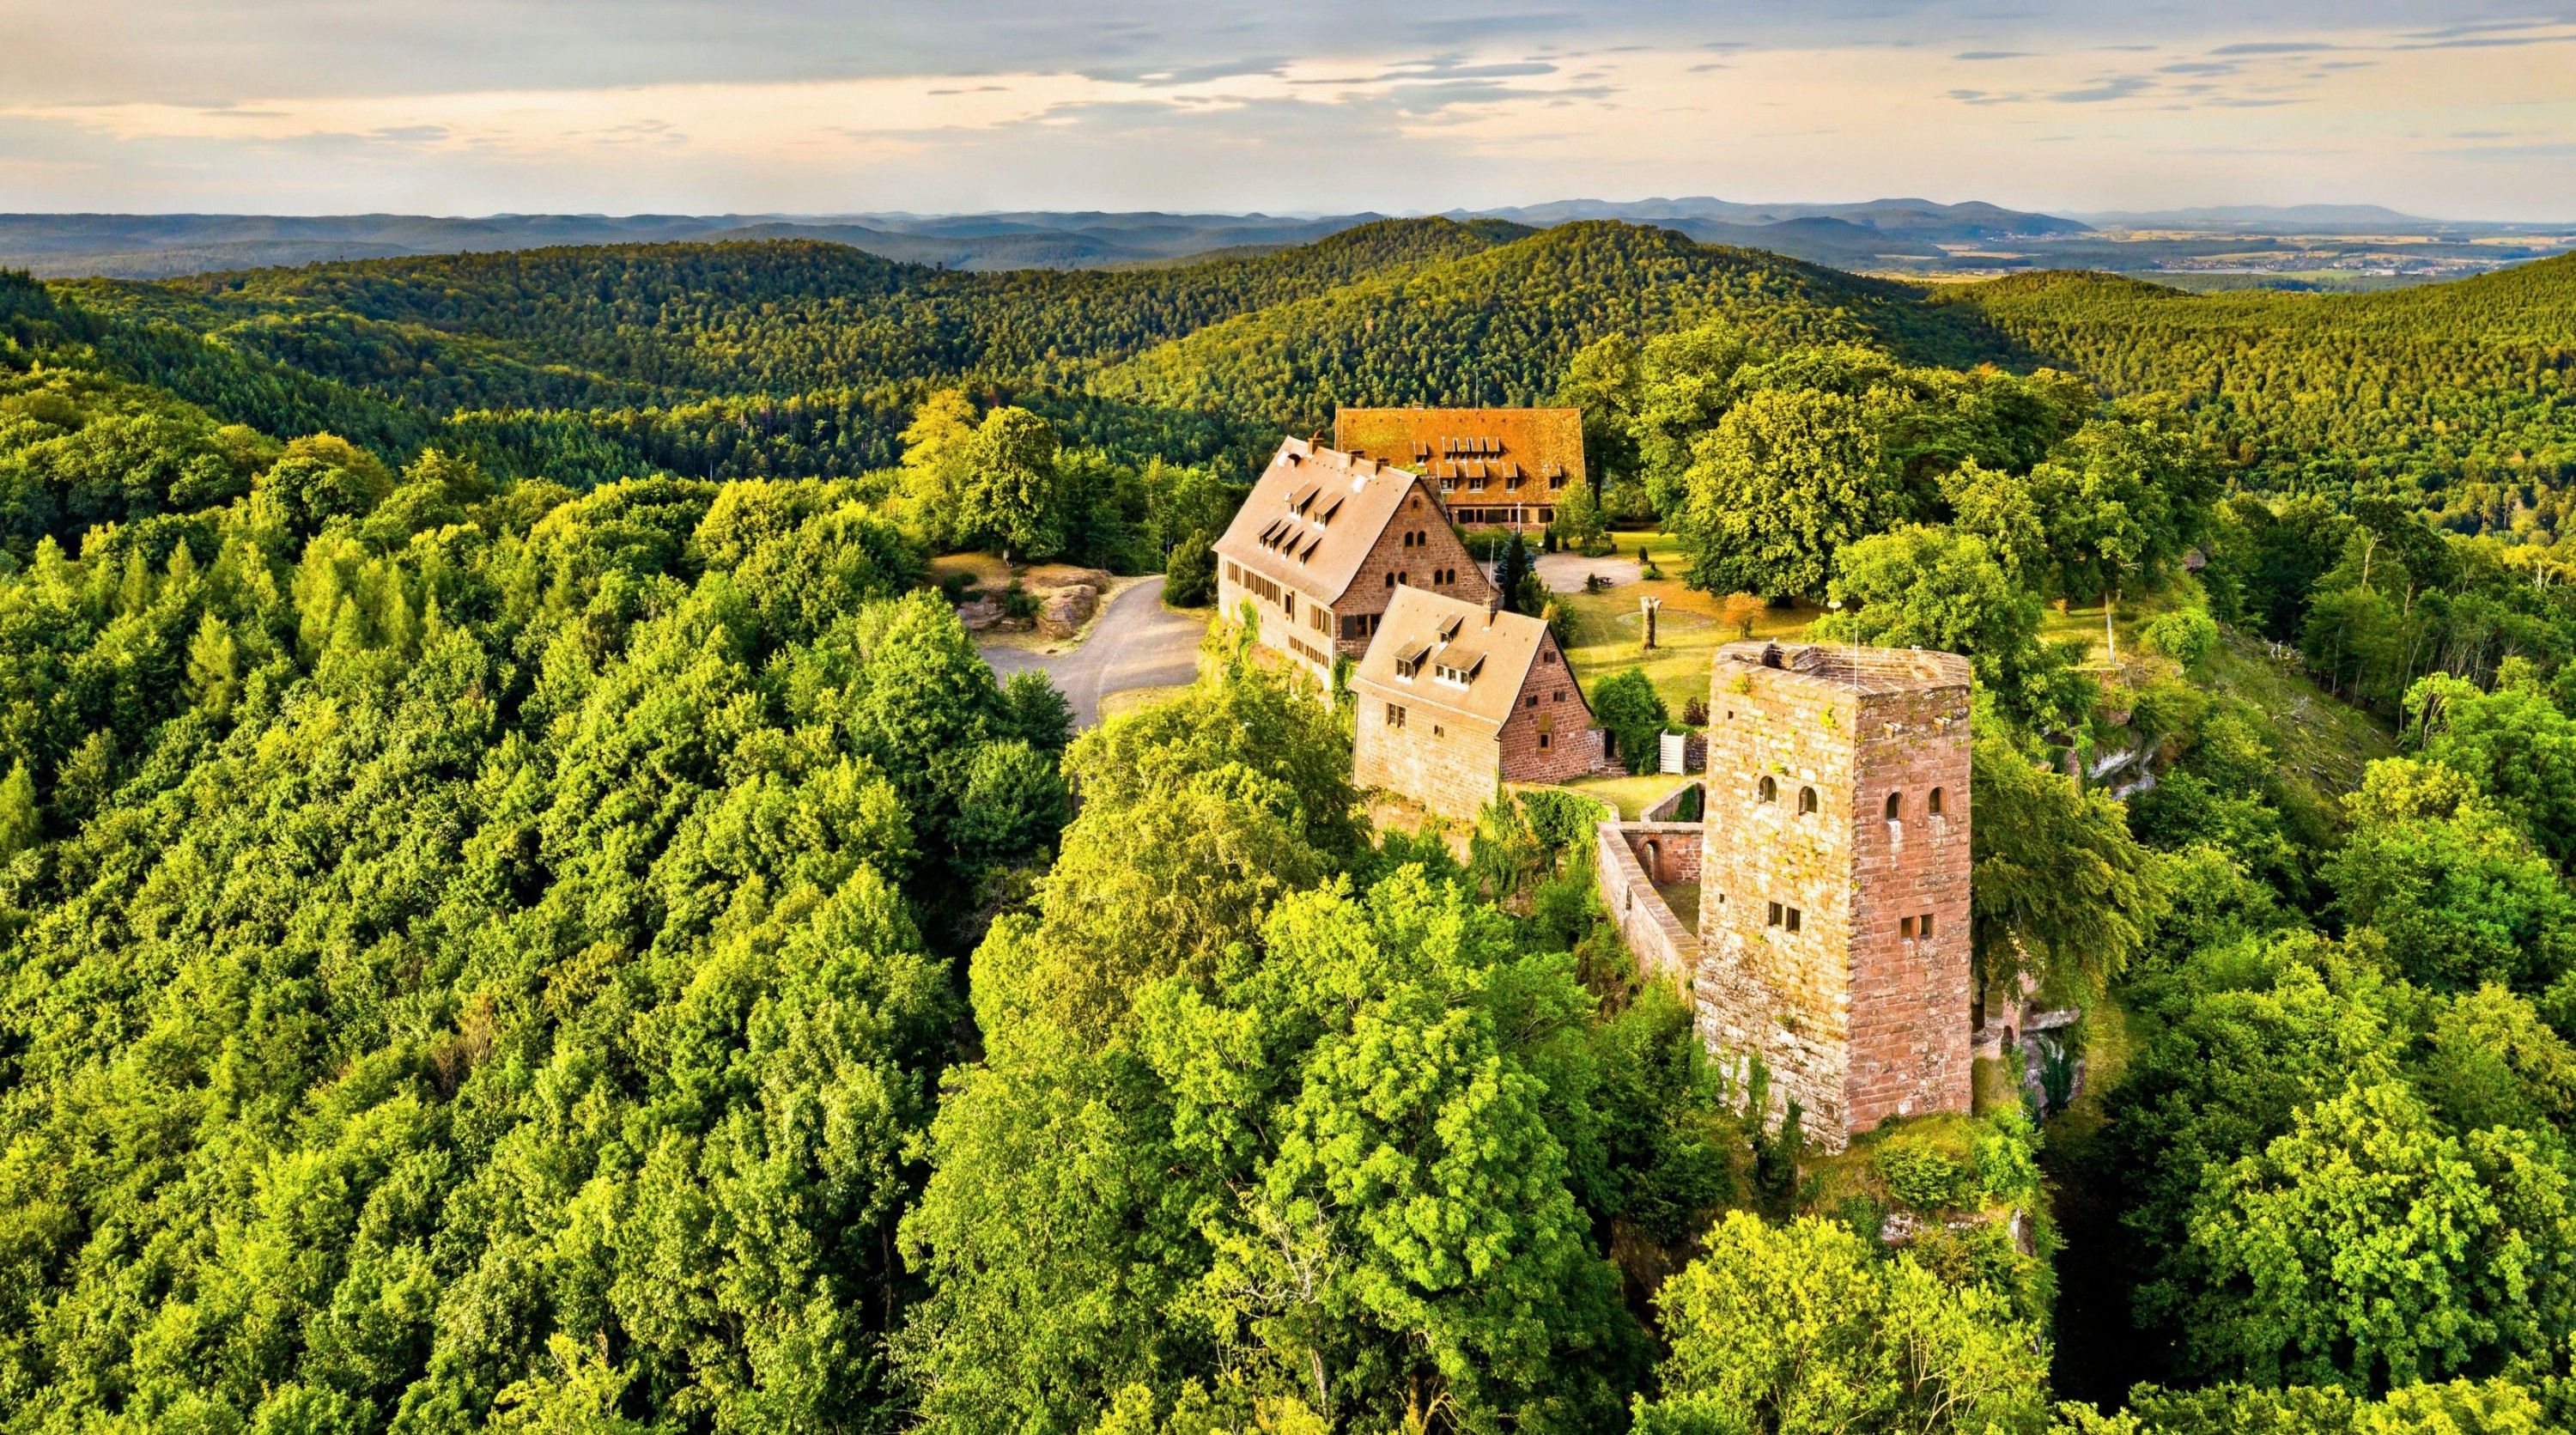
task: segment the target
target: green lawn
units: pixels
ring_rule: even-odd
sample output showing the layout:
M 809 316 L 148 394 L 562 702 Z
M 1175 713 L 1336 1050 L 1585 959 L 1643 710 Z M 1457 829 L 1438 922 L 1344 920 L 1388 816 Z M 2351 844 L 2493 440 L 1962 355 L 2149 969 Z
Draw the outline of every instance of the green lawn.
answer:
M 1577 591 L 1559 594 L 1555 600 L 1572 615 L 1573 631 L 1566 655 L 1587 692 L 1602 678 L 1633 666 L 1643 668 L 1677 721 L 1688 699 L 1707 697 L 1712 651 L 1741 635 L 1719 622 L 1721 597 L 1686 588 L 1678 578 L 1688 557 L 1677 540 L 1663 533 L 1623 533 L 1615 535 L 1620 556 L 1633 556 L 1642 543 L 1666 576 L 1658 580 L 1617 584 L 1598 594 Z M 1810 605 L 1764 610 L 1753 627 L 1756 637 L 1792 637 L 1803 631 L 1817 614 Z M 1643 629 L 1640 598 L 1659 598 L 1658 647 L 1650 653 L 1641 648 Z
M 1687 781 L 1685 777 L 1667 774 L 1650 774 L 1641 776 L 1583 777 L 1560 786 L 1584 794 L 1615 808 L 1621 820 L 1638 820 L 1645 809 L 1657 803 Z

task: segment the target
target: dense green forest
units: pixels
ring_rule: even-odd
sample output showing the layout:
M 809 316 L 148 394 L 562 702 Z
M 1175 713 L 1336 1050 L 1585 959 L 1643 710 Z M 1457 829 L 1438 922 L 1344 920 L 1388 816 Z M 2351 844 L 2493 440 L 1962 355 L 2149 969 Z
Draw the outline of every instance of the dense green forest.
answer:
M 954 275 L 807 244 L 580 249 L 341 265 L 145 285 L 0 283 L 0 1431 L 1504 1432 L 2437 1435 L 2567 1429 L 2576 1416 L 2576 603 L 2544 513 L 2576 307 L 2564 262 L 2396 296 L 2179 296 L 2074 276 L 1939 295 L 1612 224 L 1544 231 L 1405 220 L 1280 254 L 1137 272 Z M 1273 675 L 1221 624 L 1187 693 L 1082 734 L 1043 679 L 994 680 L 928 568 L 948 548 L 1201 574 L 1255 449 L 1344 399 L 1577 401 L 1617 503 L 1664 519 L 1703 589 L 1838 604 L 1821 635 L 1965 652 L 1976 669 L 1974 951 L 1990 998 L 2029 990 L 2084 1016 L 1984 1074 L 1978 1114 L 1899 1121 L 1828 1158 L 1701 1049 L 1686 1002 L 1638 977 L 1592 892 L 1591 800 L 1555 789 L 1497 801 L 1462 846 L 1371 825 L 1350 781 L 1348 713 Z M 2127 629 L 2111 662 L 2050 610 L 2099 604 Z M 2311 754 L 2328 705 L 2370 737 L 2367 752 Z
M 2576 463 L 2576 256 L 2563 256 L 2462 281 L 2367 295 L 2298 295 L 2252 291 L 2191 296 L 2134 280 L 2092 275 L 2034 275 L 1974 285 L 1943 297 L 1975 307 L 2023 344 L 2114 392 L 2176 394 L 2190 404 L 2198 428 L 2268 490 L 2393 496 L 2458 517 L 2461 527 L 2554 533 Z

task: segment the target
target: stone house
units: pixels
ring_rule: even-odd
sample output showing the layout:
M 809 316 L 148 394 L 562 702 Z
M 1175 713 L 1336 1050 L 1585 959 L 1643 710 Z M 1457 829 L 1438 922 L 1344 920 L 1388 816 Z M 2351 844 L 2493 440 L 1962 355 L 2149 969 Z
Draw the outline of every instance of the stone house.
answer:
M 1799 1101 L 1808 1135 L 1831 1150 L 1890 1116 L 1971 1109 L 1974 1011 L 1970 937 L 1970 663 L 1955 654 L 1841 645 L 1738 642 L 1720 648 L 1713 664 L 1699 923 L 1703 949 L 1693 983 L 1702 1040 L 1714 1051 L 1765 1060 L 1775 1105 Z
M 1441 497 L 1461 525 L 1543 528 L 1555 520 L 1555 496 L 1568 486 L 1587 482 L 1580 410 L 1572 408 L 1339 408 L 1333 434 L 1336 449 L 1405 466 L 1438 482 Z
M 1554 637 L 1541 620 L 1410 587 L 1397 590 L 1375 638 L 1351 678 L 1355 695 L 1354 780 L 1358 786 L 1398 792 L 1443 815 L 1473 820 L 1502 782 L 1555 783 L 1582 776 L 1598 761 L 1602 745 L 1585 698 Z
M 1360 658 L 1392 601 L 1405 590 L 1426 590 L 1481 605 L 1491 597 L 1491 584 L 1461 543 L 1433 486 L 1415 472 L 1289 438 L 1282 445 L 1216 546 L 1218 611 L 1231 619 L 1249 599 L 1258 619 L 1258 642 L 1330 686 L 1335 657 Z

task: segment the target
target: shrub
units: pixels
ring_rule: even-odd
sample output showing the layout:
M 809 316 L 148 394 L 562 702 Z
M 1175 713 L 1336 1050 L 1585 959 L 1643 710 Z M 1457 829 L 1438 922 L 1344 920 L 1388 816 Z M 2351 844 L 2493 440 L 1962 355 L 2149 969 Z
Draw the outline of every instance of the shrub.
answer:
M 1920 1212 L 1935 1212 L 1971 1204 L 1977 1187 L 1974 1174 L 1956 1158 L 1925 1141 L 1900 1136 L 1889 1140 L 1873 1154 L 1873 1166 L 1891 1194 L 1907 1208 Z
M 1709 719 L 1708 705 L 1705 699 L 1695 696 L 1686 701 L 1683 711 L 1682 722 L 1687 727 L 1705 727 Z
M 1013 578 L 1002 596 L 1002 606 L 1005 617 L 1014 620 L 1030 620 L 1035 618 L 1041 610 L 1041 604 L 1037 597 L 1027 591 L 1020 580 Z
M 1176 544 L 1167 560 L 1163 600 L 1168 606 L 1189 608 L 1206 606 L 1214 599 L 1217 565 L 1211 541 L 1205 531 L 1193 531 Z
M 1652 772 L 1659 763 L 1658 738 L 1669 721 L 1665 704 L 1641 669 L 1634 667 L 1600 680 L 1592 693 L 1592 704 L 1595 717 L 1612 738 L 1618 755 L 1632 772 Z
M 2158 616 L 2145 627 L 2140 635 L 2142 644 L 2151 651 L 2172 659 L 2187 669 L 2198 669 L 2214 654 L 2220 640 L 2216 621 L 2201 609 L 2181 609 Z

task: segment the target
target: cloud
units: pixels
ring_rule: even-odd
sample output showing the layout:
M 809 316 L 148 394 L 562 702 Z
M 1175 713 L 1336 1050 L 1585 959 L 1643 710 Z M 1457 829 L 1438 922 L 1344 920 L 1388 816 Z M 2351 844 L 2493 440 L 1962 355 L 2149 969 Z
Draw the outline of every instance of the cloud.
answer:
M 1042 205 L 1379 209 L 1540 200 L 1601 188 L 1748 197 L 1925 192 L 2059 210 L 2299 197 L 2375 199 L 2430 212 L 2535 212 L 2567 195 L 2560 144 L 2576 138 L 2560 46 L 2576 25 L 2520 8 L 2527 0 L 2416 0 L 2161 0 L 2152 14 L 2098 0 L 2035 6 L 2024 0 L 1736 0 L 1717 24 L 1700 0 L 1423 0 L 1254 5 L 1244 0 L 951 0 L 940 8 L 867 0 L 854 21 L 811 1 L 453 0 L 444 6 L 283 6 L 264 0 L 86 0 L 78 7 L 29 7 L 0 51 L 0 163 L 13 201 L 30 208 L 718 209 L 779 213 Z M 2276 156 L 2352 155 L 2314 174 Z M 2184 151 L 2227 158 L 2185 168 L 2163 157 Z
M 2104 78 L 2084 88 L 2053 93 L 2045 97 L 2053 102 L 2064 104 L 2085 104 L 2109 102 L 2128 98 L 2153 89 L 2156 82 L 2147 76 L 2135 75 L 2120 75 Z
M 2341 45 L 2318 42 L 2243 42 L 2215 47 L 2207 53 L 2214 55 L 2256 56 L 2261 55 L 2302 55 L 2329 52 L 2347 48 Z

